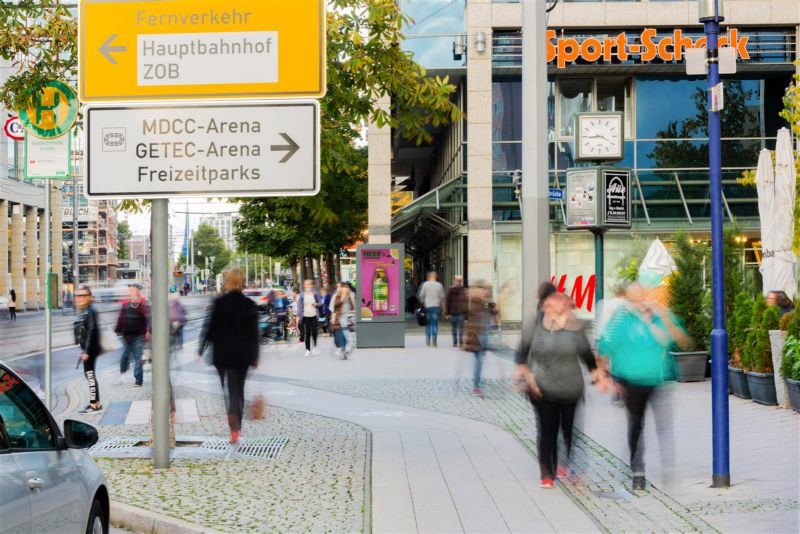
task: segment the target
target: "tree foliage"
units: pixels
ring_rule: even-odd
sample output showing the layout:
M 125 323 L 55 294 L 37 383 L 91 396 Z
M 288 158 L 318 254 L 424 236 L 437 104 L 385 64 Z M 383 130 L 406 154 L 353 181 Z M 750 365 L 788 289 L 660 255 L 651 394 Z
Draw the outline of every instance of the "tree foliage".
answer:
M 226 246 L 224 241 L 217 230 L 213 227 L 207 224 L 200 224 L 197 229 L 193 232 L 194 246 L 194 264 L 197 269 L 205 269 L 205 257 L 209 257 L 209 269 L 215 274 L 220 273 L 228 264 L 231 256 L 231 252 Z M 182 253 L 178 260 L 178 264 L 185 267 L 186 263 L 186 258 Z M 210 261 L 210 257 L 214 257 L 214 262 Z
M 128 221 L 120 221 L 117 226 L 118 259 L 128 259 L 128 254 L 129 254 L 127 242 L 132 236 L 132 233 Z
M 389 126 L 398 134 L 421 145 L 432 140 L 428 127 L 441 125 L 458 118 L 461 112 L 450 99 L 456 88 L 445 78 L 427 77 L 425 71 L 399 44 L 403 38 L 402 27 L 411 21 L 402 13 L 394 0 L 331 0 L 327 18 L 327 92 L 321 103 L 321 160 L 322 182 L 320 194 L 314 197 L 294 197 L 241 199 L 241 218 L 237 225 L 237 237 L 244 250 L 274 256 L 285 256 L 291 260 L 335 252 L 359 239 L 367 224 L 367 152 L 359 146 L 362 128 L 367 121 Z M 390 108 L 386 111 L 375 104 L 383 96 L 391 97 Z
M 29 104 L 33 95 L 37 95 L 49 80 L 72 81 L 77 75 L 77 20 L 69 8 L 57 0 L 20 0 L 14 1 L 2 0 L 0 4 L 0 57 L 10 61 L 16 72 L 9 76 L 2 88 L 2 100 L 5 107 L 11 110 L 21 109 Z

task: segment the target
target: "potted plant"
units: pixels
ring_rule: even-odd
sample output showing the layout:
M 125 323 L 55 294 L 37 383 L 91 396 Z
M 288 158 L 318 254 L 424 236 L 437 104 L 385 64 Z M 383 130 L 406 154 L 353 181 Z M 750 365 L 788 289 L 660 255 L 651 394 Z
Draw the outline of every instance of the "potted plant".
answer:
M 785 381 L 786 389 L 789 399 L 790 404 L 793 410 L 800 412 L 800 337 L 791 336 L 788 336 L 784 345 L 784 351 L 780 369 L 780 375 Z
M 729 385 L 734 395 L 740 398 L 747 399 L 751 398 L 747 380 L 743 370 L 742 356 L 752 320 L 752 316 L 754 301 L 745 291 L 736 295 L 733 312 L 729 318 L 728 324 L 729 338 L 729 360 L 728 369 Z
M 705 248 L 691 242 L 687 235 L 681 233 L 676 235 L 675 249 L 677 253 L 675 259 L 677 271 L 670 279 L 669 290 L 670 307 L 694 342 L 694 350 L 689 352 L 671 352 L 677 367 L 678 382 L 704 381 L 709 353 L 707 349 L 710 329 L 707 311 L 704 306 L 705 299 L 697 297 L 705 293 L 703 276 Z
M 781 317 L 777 328 L 769 331 L 769 336 L 771 348 L 772 364 L 773 369 L 781 370 L 784 344 L 787 338 L 787 334 L 788 327 L 794 317 L 794 312 L 790 312 Z M 776 391 L 776 395 L 779 405 L 786 408 L 789 408 L 789 400 L 784 381 L 779 373 L 774 376 Z
M 766 306 L 762 296 L 756 301 L 751 326 L 751 331 L 748 337 L 748 364 L 746 374 L 752 399 L 759 403 L 767 405 L 777 405 L 777 400 L 772 363 L 772 358 L 768 332 L 778 328 L 780 320 L 780 309 L 775 306 Z

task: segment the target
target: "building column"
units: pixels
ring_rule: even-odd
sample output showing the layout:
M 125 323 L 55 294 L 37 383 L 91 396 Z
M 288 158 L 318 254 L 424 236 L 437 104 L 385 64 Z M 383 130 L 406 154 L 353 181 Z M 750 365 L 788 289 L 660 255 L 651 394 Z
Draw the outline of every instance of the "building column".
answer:
M 26 205 L 25 210 L 25 293 L 25 311 L 38 310 L 38 275 L 37 268 L 39 251 L 37 235 L 38 225 L 38 208 Z
M 392 186 L 391 165 L 391 128 L 387 125 L 379 127 L 371 121 L 368 128 L 368 220 L 369 244 L 391 243 L 391 190 Z M 390 97 L 386 96 L 378 99 L 375 106 L 388 112 L 390 107 Z
M 22 210 L 22 205 L 12 206 L 11 220 L 10 271 L 10 275 L 11 287 L 8 289 L 14 289 L 17 297 L 17 311 L 22 309 L 25 296 L 23 291 L 24 283 L 23 227 Z
M 62 195 L 60 186 L 60 182 L 56 182 L 51 192 L 51 219 L 52 223 L 51 230 L 51 234 L 52 272 L 57 275 L 57 298 L 53 306 L 60 308 L 63 306 L 63 224 Z
M 9 256 L 8 252 L 10 227 L 9 223 L 8 210 L 9 206 L 7 200 L 0 199 L 0 296 L 7 296 L 10 288 L 9 285 L 10 284 L 9 275 L 10 271 L 9 266 Z
M 493 272 L 492 205 L 492 68 L 491 60 L 492 50 L 492 0 L 469 0 L 466 13 L 467 43 L 467 113 L 468 127 L 467 150 L 467 190 L 468 244 L 467 273 L 469 283 L 481 280 L 491 283 L 494 278 Z M 475 43 L 478 33 L 485 35 L 485 51 L 477 52 Z

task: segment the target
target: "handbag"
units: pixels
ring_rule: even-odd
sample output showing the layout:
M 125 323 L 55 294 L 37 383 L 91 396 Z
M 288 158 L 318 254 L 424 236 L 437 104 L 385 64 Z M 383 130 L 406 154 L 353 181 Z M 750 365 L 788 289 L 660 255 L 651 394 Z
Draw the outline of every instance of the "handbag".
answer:
M 415 312 L 415 316 L 417 320 L 419 326 L 425 326 L 427 322 L 427 316 L 424 308 L 420 307 L 418 308 L 417 308 Z
M 122 345 L 117 336 L 108 325 L 104 325 L 99 328 L 100 343 L 100 347 L 103 352 L 112 352 L 120 349 Z

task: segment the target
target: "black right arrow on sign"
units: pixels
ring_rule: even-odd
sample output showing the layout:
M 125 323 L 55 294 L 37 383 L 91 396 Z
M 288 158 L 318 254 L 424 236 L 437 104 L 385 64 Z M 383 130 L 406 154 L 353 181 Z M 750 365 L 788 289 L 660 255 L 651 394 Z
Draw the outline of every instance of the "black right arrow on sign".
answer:
M 280 136 L 288 143 L 283 145 L 271 145 L 270 150 L 273 151 L 286 151 L 286 153 L 278 163 L 283 163 L 287 161 L 298 151 L 300 147 L 288 134 L 281 132 Z

